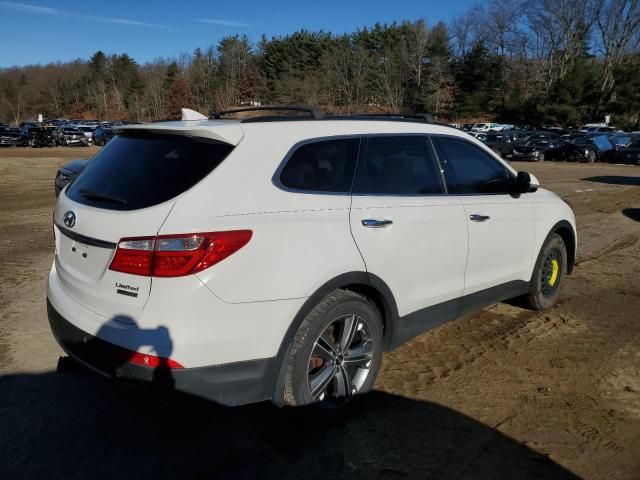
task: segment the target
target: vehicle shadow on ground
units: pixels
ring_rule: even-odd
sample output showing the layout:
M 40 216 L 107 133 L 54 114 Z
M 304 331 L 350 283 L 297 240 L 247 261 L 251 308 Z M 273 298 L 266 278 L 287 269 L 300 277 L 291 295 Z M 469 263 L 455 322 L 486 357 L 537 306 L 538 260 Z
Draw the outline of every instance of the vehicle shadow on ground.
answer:
M 640 176 L 621 176 L 612 175 L 608 176 L 596 176 L 584 178 L 580 180 L 608 184 L 617 185 L 640 186 Z
M 633 220 L 640 222 L 640 208 L 624 208 L 622 211 L 623 215 Z
M 544 479 L 578 478 L 553 461 L 474 419 L 440 405 L 375 391 L 358 399 L 349 408 L 340 412 L 314 409 L 279 409 L 269 403 L 227 409 L 186 395 L 163 402 L 144 392 L 125 387 L 89 373 L 60 374 L 52 373 L 0 376 L 0 479 L 63 478 L 67 479 L 132 478 L 228 479 L 311 478 L 401 478 Z

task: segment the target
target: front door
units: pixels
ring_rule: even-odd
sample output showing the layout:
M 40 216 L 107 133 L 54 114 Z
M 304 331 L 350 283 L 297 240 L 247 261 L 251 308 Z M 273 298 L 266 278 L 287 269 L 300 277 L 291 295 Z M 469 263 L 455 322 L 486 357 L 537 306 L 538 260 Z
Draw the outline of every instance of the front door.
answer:
M 464 208 L 467 221 L 469 238 L 469 252 L 465 276 L 465 296 L 495 287 L 507 285 L 517 286 L 514 282 L 529 282 L 535 238 L 535 212 L 528 193 L 517 195 L 509 195 L 509 186 L 514 174 L 487 152 L 469 141 L 455 137 L 441 137 L 433 136 L 449 192 L 457 194 Z

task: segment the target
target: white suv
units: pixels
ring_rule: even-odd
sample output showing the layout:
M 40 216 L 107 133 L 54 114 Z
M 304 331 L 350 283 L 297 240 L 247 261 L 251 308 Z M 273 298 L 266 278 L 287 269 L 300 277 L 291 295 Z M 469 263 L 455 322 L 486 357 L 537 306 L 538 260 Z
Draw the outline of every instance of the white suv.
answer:
M 191 393 L 229 406 L 271 399 L 277 404 L 340 403 L 372 388 L 384 350 L 392 349 L 423 332 L 469 312 L 512 297 L 524 296 L 533 308 L 544 309 L 555 304 L 563 278 L 574 267 L 576 232 L 573 211 L 557 195 L 538 187 L 535 177 L 518 173 L 477 140 L 456 129 L 418 117 L 330 117 L 309 108 L 310 116 L 249 117 L 243 120 L 192 120 L 124 126 L 60 195 L 54 212 L 55 258 L 48 282 L 48 315 L 54 335 L 69 356 L 102 373 L 126 382 Z

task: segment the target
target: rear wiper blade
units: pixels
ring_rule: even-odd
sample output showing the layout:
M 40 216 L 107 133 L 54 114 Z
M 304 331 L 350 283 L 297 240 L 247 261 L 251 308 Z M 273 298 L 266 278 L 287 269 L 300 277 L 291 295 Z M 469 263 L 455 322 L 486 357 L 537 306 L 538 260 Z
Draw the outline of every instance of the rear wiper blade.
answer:
M 88 199 L 116 203 L 126 206 L 128 202 L 120 197 L 110 195 L 105 193 L 95 192 L 91 190 L 85 189 L 79 189 L 79 194 Z

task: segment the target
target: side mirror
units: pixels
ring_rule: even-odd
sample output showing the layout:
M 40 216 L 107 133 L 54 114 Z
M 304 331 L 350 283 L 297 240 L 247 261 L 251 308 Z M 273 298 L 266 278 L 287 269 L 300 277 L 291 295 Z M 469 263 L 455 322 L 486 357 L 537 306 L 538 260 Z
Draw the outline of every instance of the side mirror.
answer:
M 538 189 L 537 178 L 534 184 L 532 177 L 528 172 L 520 171 L 517 175 L 516 179 L 512 185 L 511 193 L 516 194 L 521 194 L 529 192 L 534 192 Z

